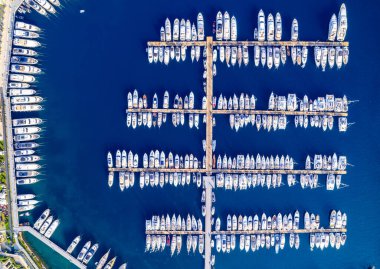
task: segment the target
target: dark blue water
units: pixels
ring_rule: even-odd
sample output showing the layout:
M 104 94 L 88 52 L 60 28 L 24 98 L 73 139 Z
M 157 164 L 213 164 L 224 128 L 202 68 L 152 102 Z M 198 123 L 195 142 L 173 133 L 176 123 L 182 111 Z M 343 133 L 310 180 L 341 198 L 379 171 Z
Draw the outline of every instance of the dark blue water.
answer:
M 291 20 L 296 16 L 300 25 L 300 40 L 326 40 L 330 15 L 339 11 L 340 1 L 225 1 L 125 1 L 110 0 L 106 1 L 67 1 L 59 15 L 48 20 L 39 16 L 28 16 L 28 20 L 44 28 L 42 66 L 45 72 L 40 78 L 38 89 L 46 100 L 42 117 L 46 120 L 42 152 L 44 159 L 44 181 L 24 190 L 36 192 L 45 203 L 34 212 L 36 217 L 48 206 L 63 221 L 52 239 L 65 248 L 78 233 L 86 239 L 98 242 L 102 245 L 94 261 L 110 247 L 120 263 L 127 260 L 130 268 L 202 268 L 203 260 L 200 255 L 183 254 L 170 258 L 168 253 L 145 254 L 144 220 L 153 214 L 174 213 L 201 215 L 200 191 L 192 187 L 134 190 L 121 192 L 116 185 L 110 190 L 107 185 L 106 152 L 124 148 L 136 152 L 145 152 L 151 149 L 171 151 L 181 154 L 193 152 L 200 158 L 202 153 L 201 141 L 205 135 L 204 127 L 196 130 L 185 127 L 174 128 L 168 123 L 160 129 L 128 129 L 125 124 L 126 93 L 135 88 L 151 97 L 155 91 L 161 97 L 166 89 L 174 96 L 176 92 L 183 95 L 191 90 L 195 93 L 197 106 L 202 95 L 202 63 L 172 63 L 168 66 L 148 64 L 145 51 L 147 40 L 159 40 L 159 29 L 167 16 L 173 21 L 175 17 L 195 19 L 198 12 L 204 13 L 207 35 L 212 34 L 211 26 L 218 9 L 225 10 L 237 17 L 239 40 L 252 39 L 259 9 L 274 13 L 278 11 L 283 15 L 284 39 L 289 39 Z M 380 148 L 378 143 L 379 121 L 378 105 L 379 93 L 378 59 L 380 55 L 376 45 L 377 3 L 351 1 L 347 3 L 349 26 L 347 38 L 351 43 L 349 65 L 341 70 L 316 70 L 311 55 L 305 70 L 288 63 L 277 71 L 253 67 L 253 59 L 247 68 L 228 68 L 218 64 L 218 74 L 214 81 L 215 94 L 252 93 L 258 97 L 258 107 L 265 108 L 271 91 L 281 94 L 292 92 L 312 98 L 330 93 L 340 96 L 346 94 L 350 100 L 361 100 L 350 107 L 349 121 L 356 123 L 346 133 L 326 132 L 312 128 L 296 129 L 290 124 L 286 130 L 268 133 L 247 127 L 237 133 L 230 130 L 227 117 L 217 117 L 217 125 L 214 131 L 218 153 L 290 154 L 301 166 L 307 154 L 330 154 L 334 152 L 347 155 L 350 163 L 354 164 L 342 180 L 351 187 L 329 193 L 322 188 L 315 190 L 301 190 L 299 186 L 292 188 L 284 187 L 274 190 L 257 189 L 243 192 L 217 191 L 216 214 L 224 220 L 228 213 L 244 214 L 290 212 L 296 209 L 320 213 L 322 225 L 327 226 L 329 210 L 336 208 L 348 213 L 348 241 L 341 250 L 310 251 L 307 236 L 301 237 L 301 248 L 297 251 L 287 248 L 276 256 L 273 251 L 262 251 L 247 254 L 239 251 L 215 257 L 217 268 L 237 268 L 237 260 L 241 266 L 260 268 L 361 268 L 380 264 L 380 247 L 378 243 L 379 201 Z M 80 8 L 87 11 L 83 14 L 79 13 Z

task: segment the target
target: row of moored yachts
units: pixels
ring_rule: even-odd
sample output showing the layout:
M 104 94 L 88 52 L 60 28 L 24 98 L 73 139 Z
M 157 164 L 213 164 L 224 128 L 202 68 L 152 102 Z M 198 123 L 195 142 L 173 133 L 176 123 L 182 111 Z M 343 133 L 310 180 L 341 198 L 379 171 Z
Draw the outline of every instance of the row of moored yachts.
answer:
M 305 67 L 308 57 L 308 48 L 305 46 L 301 47 L 295 46 L 288 47 L 282 46 L 262 46 L 256 45 L 254 48 L 254 62 L 256 67 L 261 64 L 264 68 L 265 64 L 270 70 L 273 66 L 277 69 L 281 64 L 285 64 L 287 57 L 291 55 L 293 64 Z M 165 27 L 161 27 L 160 31 L 161 41 L 195 41 L 204 39 L 204 23 L 202 14 L 199 12 L 197 20 L 197 27 L 188 20 L 183 20 L 175 19 L 172 32 L 171 21 L 167 18 L 165 22 Z M 254 39 L 260 41 L 280 41 L 282 38 L 282 19 L 280 13 L 276 14 L 275 18 L 269 13 L 266 22 L 264 13 L 261 9 L 258 15 L 258 26 L 254 32 Z M 349 53 L 348 47 L 323 47 L 316 46 L 314 49 L 314 59 L 317 67 L 321 66 L 324 71 L 328 63 L 330 68 L 334 68 L 335 62 L 338 69 L 342 68 L 342 64 L 347 64 Z M 243 46 L 219 46 L 213 50 L 213 62 L 217 61 L 219 51 L 219 59 L 223 64 L 224 60 L 229 68 L 231 62 L 232 66 L 244 64 L 248 66 L 249 60 L 249 47 L 245 45 Z M 148 47 L 148 59 L 150 63 L 155 63 L 159 62 L 168 64 L 170 60 L 185 61 L 186 57 L 187 46 Z M 223 14 L 219 11 L 216 17 L 216 22 L 214 26 L 214 31 L 216 35 L 216 40 L 237 41 L 237 22 L 233 15 L 231 19 L 227 11 Z M 329 25 L 328 41 L 334 41 L 336 37 L 338 41 L 343 41 L 346 35 L 347 27 L 347 19 L 346 8 L 343 3 L 339 13 L 338 20 L 335 14 L 332 16 Z M 291 41 L 298 41 L 299 31 L 298 26 L 298 22 L 295 18 L 292 23 L 291 32 Z M 191 46 L 190 56 L 192 61 L 200 59 L 201 54 L 201 50 L 200 46 Z M 213 68 L 213 72 L 216 76 L 216 67 L 214 63 Z M 203 58 L 207 53 L 203 49 Z
M 196 219 L 195 217 L 188 214 L 186 220 L 179 215 L 176 217 L 174 213 L 171 219 L 169 215 L 166 216 L 162 215 L 161 218 L 158 216 L 153 216 L 152 219 L 146 220 L 146 230 L 152 234 L 146 234 L 146 251 L 154 252 L 159 251 L 164 251 L 166 247 L 170 247 L 171 256 L 177 252 L 178 255 L 182 248 L 182 235 L 154 235 L 154 232 L 186 231 L 191 233 L 192 232 L 202 231 L 203 227 L 201 219 Z M 188 234 L 186 241 L 187 251 L 189 254 L 191 250 L 195 253 L 197 249 L 197 244 L 200 255 L 202 254 L 204 249 L 204 235 L 202 234 L 199 235 L 195 234 Z
M 244 216 L 228 215 L 226 227 L 228 231 L 235 231 L 230 236 L 224 233 L 215 235 L 215 243 L 217 252 L 226 252 L 228 253 L 236 248 L 236 235 L 240 234 L 239 239 L 239 249 L 247 252 L 251 250 L 254 252 L 262 248 L 271 249 L 273 246 L 277 254 L 280 250 L 284 249 L 286 241 L 286 233 L 289 233 L 289 247 L 298 249 L 300 245 L 300 237 L 298 232 L 300 224 L 300 215 L 298 210 L 293 214 L 279 214 L 267 217 L 264 212 L 260 219 L 258 215 L 253 216 Z M 335 231 L 337 232 L 325 232 L 324 228 L 320 226 L 320 219 L 319 215 L 309 214 L 307 211 L 304 216 L 304 228 L 310 232 L 310 247 L 312 251 L 314 247 L 322 249 L 330 247 L 338 249 L 345 244 L 347 236 L 345 232 Z M 346 229 L 347 216 L 339 211 L 337 212 L 334 209 L 330 215 L 330 229 Z M 215 224 L 215 230 L 219 232 L 221 220 L 218 218 Z M 336 226 L 331 226 L 332 222 L 340 224 Z
M 10 71 L 9 95 L 11 98 L 12 111 L 19 112 L 38 111 L 42 109 L 41 105 L 39 105 L 43 100 L 43 98 L 39 96 L 35 96 L 36 90 L 30 88 L 30 83 L 34 83 L 36 80 L 35 75 L 41 74 L 41 69 L 35 66 L 39 61 L 34 57 L 38 55 L 36 51 L 29 49 L 42 45 L 37 41 L 33 39 L 39 38 L 39 32 L 42 30 L 36 26 L 19 21 L 15 21 L 15 25 L 14 35 Z
M 61 5 L 59 0 L 24 0 L 20 6 L 17 11 L 20 13 L 24 14 L 28 12 L 29 14 L 32 8 L 35 11 L 44 16 L 49 16 L 49 14 L 56 14 L 57 12 L 56 7 L 60 7 Z
M 348 110 L 348 101 L 345 95 L 341 98 L 337 98 L 333 95 L 328 95 L 312 100 L 306 95 L 302 99 L 298 99 L 296 94 L 288 94 L 288 96 L 280 96 L 276 95 L 272 92 L 270 96 L 268 110 L 275 111 L 286 111 L 290 112 L 294 111 L 309 112 L 329 112 L 346 113 Z M 272 130 L 285 130 L 288 122 L 286 115 L 270 115 L 264 114 L 248 114 L 242 113 L 230 114 L 229 119 L 230 127 L 237 131 L 249 124 L 256 125 L 257 130 L 263 129 L 268 131 Z M 256 107 L 256 96 L 241 93 L 239 99 L 235 94 L 227 100 L 226 96 L 213 97 L 213 108 L 221 110 L 254 110 Z M 159 127 L 167 121 L 167 113 L 161 112 L 140 112 L 136 113 L 127 111 L 127 116 L 126 123 L 128 127 L 136 128 L 138 126 Z M 295 115 L 294 118 L 295 127 L 299 127 L 307 128 L 310 121 L 310 126 L 320 128 L 324 131 L 333 129 L 334 125 L 334 117 L 331 115 L 316 115 L 312 116 L 302 115 Z M 194 95 L 191 91 L 189 96 L 186 95 L 183 99 L 177 94 L 174 99 L 173 108 L 181 110 L 194 109 Z M 149 108 L 146 95 L 142 97 L 138 97 L 138 93 L 135 89 L 133 93 L 128 93 L 128 109 L 139 108 Z M 184 125 L 185 121 L 185 112 L 172 113 L 172 122 L 174 126 Z M 189 128 L 199 128 L 200 114 L 196 113 L 189 113 Z M 343 132 L 347 130 L 348 124 L 346 117 L 338 117 L 338 123 L 339 131 Z M 170 100 L 168 91 L 165 90 L 162 109 L 168 109 Z M 154 94 L 152 105 L 152 109 L 159 109 L 159 104 L 157 94 Z M 202 110 L 206 109 L 207 98 L 203 96 L 202 103 Z M 206 118 L 204 114 L 203 119 L 203 124 Z
M 34 57 L 38 55 L 36 51 L 30 49 L 41 45 L 36 39 L 40 37 L 41 30 L 39 27 L 16 20 L 14 27 L 13 36 L 13 44 L 10 71 L 10 80 L 8 93 L 10 97 L 11 108 L 12 112 L 32 112 L 42 110 L 40 103 L 44 100 L 39 96 L 35 96 L 36 90 L 30 88 L 30 83 L 36 82 L 35 75 L 41 74 L 41 69 L 36 67 L 38 60 Z M 34 117 L 24 118 L 12 119 L 14 147 L 16 183 L 19 185 L 28 184 L 32 184 L 38 182 L 37 177 L 42 166 L 36 163 L 42 159 L 35 152 L 41 144 L 35 142 L 40 136 L 42 128 L 38 126 L 43 123 L 42 119 Z M 43 215 L 47 217 L 35 224 L 40 232 L 49 239 L 59 224 L 59 220 L 54 220 L 53 216 L 49 216 L 51 210 L 46 210 Z M 33 199 L 19 201 L 19 211 L 23 212 L 31 210 L 35 208 L 39 201 Z M 25 194 L 19 196 L 35 196 Z
M 277 188 L 283 186 L 283 174 L 275 171 L 278 170 L 293 170 L 295 163 L 293 159 L 287 155 L 277 156 L 266 156 L 257 154 L 256 158 L 247 154 L 247 156 L 241 155 L 234 157 L 220 156 L 213 156 L 213 168 L 219 170 L 270 170 L 269 172 L 259 173 L 243 173 L 239 174 L 233 173 L 216 173 L 216 186 L 228 190 L 244 190 L 257 187 Z M 318 175 L 311 170 L 321 170 L 326 171 L 327 176 L 326 181 L 326 190 L 338 189 L 345 185 L 341 183 L 341 175 L 334 175 L 328 171 L 346 171 L 347 161 L 346 156 L 338 156 L 334 153 L 332 156 L 320 155 L 315 155 L 312 163 L 310 155 L 306 157 L 305 170 L 310 170 L 310 173 L 300 175 L 299 182 L 302 188 L 316 188 L 321 186 L 318 183 Z M 158 186 L 163 187 L 166 183 L 174 186 L 196 184 L 198 188 L 202 186 L 202 180 L 201 173 L 181 172 L 152 172 L 139 172 L 139 184 L 141 189 L 149 186 L 153 187 Z M 170 152 L 167 159 L 164 151 L 154 151 L 152 150 L 149 155 L 145 153 L 143 159 L 143 167 L 146 169 L 164 168 L 169 169 L 197 169 L 201 167 L 205 168 L 205 157 L 202 165 L 193 154 L 182 156 L 174 155 Z M 138 155 L 131 152 L 117 150 L 116 155 L 116 168 L 138 168 Z M 134 186 L 135 178 L 135 172 L 119 171 L 119 183 L 121 190 L 127 189 Z M 297 176 L 294 174 L 287 174 L 286 176 L 288 187 L 294 186 L 297 182 Z M 113 160 L 112 155 L 109 151 L 107 158 L 109 168 L 113 168 Z M 113 184 L 114 178 L 114 172 L 110 171 L 108 181 L 110 188 Z

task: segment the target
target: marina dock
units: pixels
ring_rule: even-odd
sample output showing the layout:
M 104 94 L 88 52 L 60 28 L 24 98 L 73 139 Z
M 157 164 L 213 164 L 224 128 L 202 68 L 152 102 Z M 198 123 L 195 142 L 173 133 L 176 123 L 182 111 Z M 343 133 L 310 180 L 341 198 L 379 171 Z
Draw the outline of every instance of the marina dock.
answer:
M 10 209 L 10 218 L 11 228 L 19 228 L 19 219 L 17 201 L 17 194 L 14 159 L 13 140 L 12 130 L 11 107 L 10 100 L 7 95 L 9 68 L 12 45 L 13 27 L 15 19 L 15 15 L 16 11 L 23 1 L 24 0 L 14 0 L 9 3 L 7 2 L 4 9 L 3 28 L 1 43 L 1 56 L 0 58 L 2 63 L 0 67 L 1 81 L 0 88 L 1 86 L 1 99 L 3 119 L 4 141 L 7 143 L 4 143 L 6 155 L 5 162 L 5 166 L 9 190 L 8 194 L 8 198 Z
M 193 173 L 198 173 L 213 174 L 217 173 L 244 174 L 250 173 L 255 174 L 292 174 L 296 175 L 303 174 L 313 174 L 322 175 L 327 174 L 344 175 L 348 173 L 344 170 L 296 170 L 274 169 L 212 169 L 212 158 L 211 156 L 211 169 L 178 168 L 108 168 L 110 172 L 120 172 L 124 171 L 133 172 L 154 172 L 173 173 L 177 172 L 178 173 L 184 173 L 188 172 Z M 212 151 L 211 154 L 212 157 Z
M 240 109 L 234 110 L 213 109 L 211 114 L 222 115 L 239 114 L 254 115 L 284 115 L 297 116 L 301 115 L 306 116 L 324 116 L 322 115 L 337 117 L 347 117 L 349 113 L 345 112 L 319 111 L 291 111 L 269 110 L 256 110 Z M 189 114 L 187 113 L 196 114 L 207 114 L 207 110 L 201 109 L 161 109 L 145 108 L 147 109 L 141 108 L 142 109 L 136 108 L 128 109 L 127 108 L 127 112 L 138 113 L 144 112 L 159 113 L 182 113 Z
M 230 235 L 238 235 L 242 234 L 247 235 L 270 234 L 288 234 L 292 233 L 297 234 L 323 233 L 346 233 L 348 229 L 344 228 L 320 228 L 318 229 L 306 229 L 284 230 L 247 230 L 217 231 L 211 231 L 210 234 L 213 235 L 223 234 Z M 207 232 L 201 231 L 146 231 L 146 234 L 157 235 L 196 235 L 207 234 Z
M 147 44 L 152 47 L 173 46 L 181 47 L 182 46 L 204 46 L 208 45 L 215 46 L 275 46 L 284 46 L 288 47 L 301 46 L 313 47 L 318 46 L 331 47 L 335 47 L 340 46 L 345 47 L 349 46 L 349 42 L 345 41 L 341 42 L 317 41 L 212 41 L 212 38 L 208 44 L 209 40 L 203 41 L 175 41 L 171 42 L 165 41 L 149 41 Z
M 51 241 L 47 238 L 31 227 L 29 226 L 21 226 L 15 230 L 19 232 L 27 232 L 31 234 L 53 250 L 59 254 L 64 258 L 66 259 L 78 268 L 84 269 L 87 267 L 79 261 L 53 242 Z
M 228 115 L 235 114 L 258 115 L 277 115 L 308 116 L 321 116 L 344 117 L 348 116 L 348 112 L 324 111 L 285 111 L 269 110 L 241 109 L 233 110 L 213 109 L 213 48 L 216 46 L 284 46 L 288 47 L 301 46 L 316 47 L 314 46 L 335 47 L 341 46 L 346 47 L 350 46 L 348 42 L 305 41 L 214 41 L 212 36 L 207 36 L 205 41 L 189 41 L 171 42 L 151 41 L 147 42 L 148 47 L 168 47 L 173 46 L 177 47 L 200 46 L 205 47 L 206 53 L 206 62 L 205 66 L 206 72 L 205 84 L 206 88 L 206 105 L 205 109 L 182 109 L 172 108 L 161 109 L 157 108 L 153 109 L 147 108 L 128 108 L 125 112 L 140 113 L 138 112 L 161 113 L 184 113 L 201 114 L 206 115 L 206 143 L 205 145 L 206 157 L 205 169 L 142 168 L 109 168 L 109 171 L 116 172 L 122 171 L 139 172 L 197 172 L 205 174 L 203 177 L 205 192 L 205 223 L 204 232 L 200 231 L 146 231 L 146 234 L 176 235 L 200 234 L 204 233 L 205 237 L 204 268 L 209 269 L 212 267 L 212 235 L 223 234 L 231 235 L 234 234 L 268 234 L 291 233 L 301 234 L 312 233 L 346 232 L 346 229 L 300 229 L 289 231 L 268 230 L 252 231 L 212 231 L 212 191 L 215 186 L 215 179 L 212 175 L 218 173 L 245 174 L 243 173 L 262 174 L 315 174 L 320 175 L 325 174 L 344 175 L 347 171 L 333 170 L 276 170 L 244 169 L 213 169 L 213 115 Z

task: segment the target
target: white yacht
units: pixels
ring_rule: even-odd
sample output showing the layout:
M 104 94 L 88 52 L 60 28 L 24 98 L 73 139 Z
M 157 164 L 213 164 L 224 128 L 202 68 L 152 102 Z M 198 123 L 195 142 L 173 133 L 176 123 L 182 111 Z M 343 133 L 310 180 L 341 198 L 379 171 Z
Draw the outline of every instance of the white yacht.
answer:
M 27 185 L 37 183 L 39 180 L 36 178 L 25 178 L 21 179 L 17 179 L 16 181 L 17 185 Z
M 13 31 L 15 37 L 27 38 L 36 39 L 34 38 L 39 38 L 39 34 L 35 32 L 23 30 L 20 30 L 16 29 L 15 31 L 14 29 L 14 33 Z
M 26 89 L 30 87 L 30 84 L 26 83 L 16 82 L 10 82 L 8 85 L 8 87 L 12 89 L 17 88 Z
M 15 29 L 25 30 L 30 31 L 39 32 L 42 30 L 38 27 L 24 22 L 18 21 L 16 21 L 15 24 Z
M 191 41 L 191 24 L 189 19 L 187 19 L 185 25 L 185 40 L 187 41 Z
M 35 77 L 31 75 L 14 74 L 10 74 L 10 79 L 11 81 L 22 82 L 26 82 L 28 83 L 35 82 Z
M 223 16 L 221 12 L 220 11 L 217 13 L 216 20 L 216 39 L 218 40 L 222 40 L 223 38 Z
M 42 129 L 38 127 L 32 126 L 30 127 L 18 127 L 14 128 L 14 134 L 18 135 L 19 134 L 32 134 L 40 132 Z
M 333 14 L 330 20 L 329 27 L 328 36 L 328 40 L 330 41 L 334 41 L 336 37 L 338 27 L 337 24 L 337 18 L 335 14 Z
M 280 41 L 282 37 L 282 19 L 280 13 L 277 12 L 275 18 L 275 39 L 276 41 Z
M 74 238 L 74 239 L 67 249 L 67 251 L 70 255 L 72 253 L 77 246 L 81 240 L 81 236 L 78 236 Z
M 297 19 L 293 19 L 291 31 L 291 40 L 293 41 L 297 41 L 298 39 L 299 34 L 297 33 L 299 32 L 298 23 Z
M 38 41 L 26 39 L 16 38 L 14 38 L 13 41 L 13 45 L 18 46 L 30 48 L 33 48 L 41 46 L 41 45 Z
M 169 19 L 167 18 L 166 17 L 165 24 L 165 40 L 167 41 L 171 41 L 172 37 L 171 28 L 171 24 Z
M 260 10 L 258 16 L 258 41 L 264 41 L 265 39 L 265 16 L 263 10 Z
M 15 97 L 11 97 L 11 104 L 17 105 L 18 104 L 28 104 L 39 103 L 43 101 L 43 98 L 38 96 L 17 96 Z
M 12 111 L 17 112 L 25 112 L 38 111 L 42 110 L 42 106 L 38 105 L 13 105 L 11 108 Z
M 30 49 L 22 48 L 13 48 L 12 50 L 12 54 L 15 55 L 32 56 L 36 56 L 39 54 L 35 51 Z
M 274 19 L 272 14 L 270 13 L 267 18 L 267 40 L 270 41 L 274 41 L 274 35 L 275 37 L 274 28 Z
M 16 64 L 28 64 L 33 65 L 38 63 L 38 60 L 34 58 L 30 57 L 18 56 L 12 56 L 11 59 L 11 63 Z
M 231 39 L 232 41 L 236 41 L 237 39 L 237 24 L 235 16 L 232 16 L 231 19 Z
M 203 39 L 204 41 L 204 22 L 202 13 L 198 13 L 197 20 L 197 24 L 198 40 L 202 41 Z
M 179 20 L 177 17 L 174 21 L 173 28 L 173 41 L 178 41 L 179 39 Z
M 223 39 L 225 40 L 229 40 L 231 36 L 231 31 L 230 33 L 231 27 L 231 25 L 229 13 L 227 11 L 224 13 L 223 20 Z
M 339 41 L 343 41 L 345 38 L 348 26 L 347 17 L 347 13 L 345 4 L 343 3 L 340 8 L 340 10 L 338 16 L 338 23 L 337 28 L 338 26 L 337 33 L 337 40 Z
M 37 74 L 41 73 L 41 69 L 37 67 L 29 65 L 25 65 L 13 64 L 11 66 L 11 72 L 27 74 Z
M 10 89 L 9 91 L 9 95 L 12 96 L 23 96 L 34 95 L 36 92 L 36 90 L 32 89 L 18 89 L 14 88 L 16 89 Z

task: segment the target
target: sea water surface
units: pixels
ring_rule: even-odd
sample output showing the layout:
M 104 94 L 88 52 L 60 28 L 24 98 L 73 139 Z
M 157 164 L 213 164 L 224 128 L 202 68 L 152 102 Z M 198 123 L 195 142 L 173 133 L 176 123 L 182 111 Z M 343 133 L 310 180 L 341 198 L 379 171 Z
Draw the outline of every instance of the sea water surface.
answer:
M 146 93 L 150 101 L 155 91 L 161 99 L 165 90 L 169 91 L 172 99 L 177 92 L 183 96 L 192 90 L 196 98 L 195 105 L 200 107 L 203 94 L 202 83 L 202 63 L 191 63 L 190 59 L 180 63 L 172 62 L 169 66 L 148 63 L 145 50 L 147 40 L 159 40 L 159 30 L 167 16 L 173 21 L 176 17 L 195 20 L 198 12 L 203 12 L 207 36 L 212 34 L 212 23 L 218 10 L 227 11 L 238 19 L 238 40 L 253 40 L 253 30 L 257 25 L 257 13 L 262 8 L 266 14 L 280 12 L 283 19 L 283 39 L 289 40 L 291 21 L 295 16 L 299 21 L 300 40 L 323 40 L 327 38 L 328 24 L 332 13 L 338 13 L 341 1 L 281 1 L 277 0 L 261 1 L 189 1 L 126 1 L 116 0 L 98 1 L 73 0 L 64 2 L 58 15 L 47 19 L 35 14 L 27 15 L 26 20 L 43 28 L 43 34 L 40 61 L 45 74 L 39 76 L 38 91 L 46 100 L 43 104 L 45 110 L 39 115 L 46 121 L 39 151 L 43 158 L 43 181 L 33 186 L 18 188 L 22 193 L 35 192 L 43 203 L 33 214 L 34 221 L 47 206 L 62 222 L 51 239 L 65 249 L 78 233 L 84 237 L 74 256 L 87 240 L 100 243 L 100 248 L 91 265 L 111 247 L 113 255 L 118 256 L 117 265 L 128 261 L 128 268 L 202 268 L 204 259 L 198 254 L 187 255 L 184 246 L 181 254 L 170 258 L 170 253 L 144 253 L 145 241 L 145 219 L 155 214 L 192 214 L 201 218 L 201 190 L 191 187 L 139 188 L 137 183 L 134 189 L 121 192 L 116 184 L 110 189 L 107 184 L 106 152 L 121 149 L 131 150 L 140 154 L 155 149 L 181 154 L 192 153 L 201 159 L 205 127 L 190 130 L 187 126 L 174 128 L 169 121 L 160 128 L 127 128 L 125 122 L 126 116 L 127 92 L 137 88 L 140 94 Z M 214 79 L 214 91 L 217 96 L 245 92 L 254 94 L 258 98 L 257 108 L 266 109 L 270 92 L 281 94 L 295 93 L 301 98 L 305 93 L 312 99 L 326 94 L 347 95 L 350 100 L 361 100 L 349 107 L 349 122 L 355 122 L 346 133 L 339 133 L 337 129 L 324 132 L 318 128 L 294 129 L 293 118 L 285 131 L 268 132 L 247 127 L 236 133 L 229 128 L 228 117 L 217 116 L 213 135 L 217 141 L 216 154 L 288 154 L 296 160 L 298 168 L 302 168 L 307 154 L 346 154 L 351 165 L 342 180 L 350 187 L 328 193 L 324 188 L 313 190 L 303 190 L 298 186 L 292 188 L 262 189 L 235 192 L 216 190 L 216 216 L 225 222 L 227 214 L 270 214 L 308 211 L 320 214 L 322 226 L 327 226 L 330 209 L 340 209 L 348 214 L 348 241 L 339 251 L 332 249 L 310 251 L 308 236 L 301 236 L 301 248 L 297 251 L 288 247 L 276 255 L 272 249 L 246 253 L 236 250 L 229 254 L 216 254 L 216 267 L 225 269 L 239 266 L 247 268 L 364 268 L 380 264 L 379 225 L 380 158 L 379 135 L 379 54 L 376 26 L 378 22 L 377 10 L 380 4 L 374 1 L 347 1 L 349 24 L 347 38 L 350 42 L 350 57 L 348 65 L 340 70 L 316 70 L 311 50 L 306 68 L 294 67 L 289 58 L 287 64 L 278 70 L 254 67 L 251 48 L 251 61 L 248 67 L 227 68 L 224 64 L 217 64 L 218 75 Z M 46 260 L 51 268 L 71 268 L 53 257 Z

